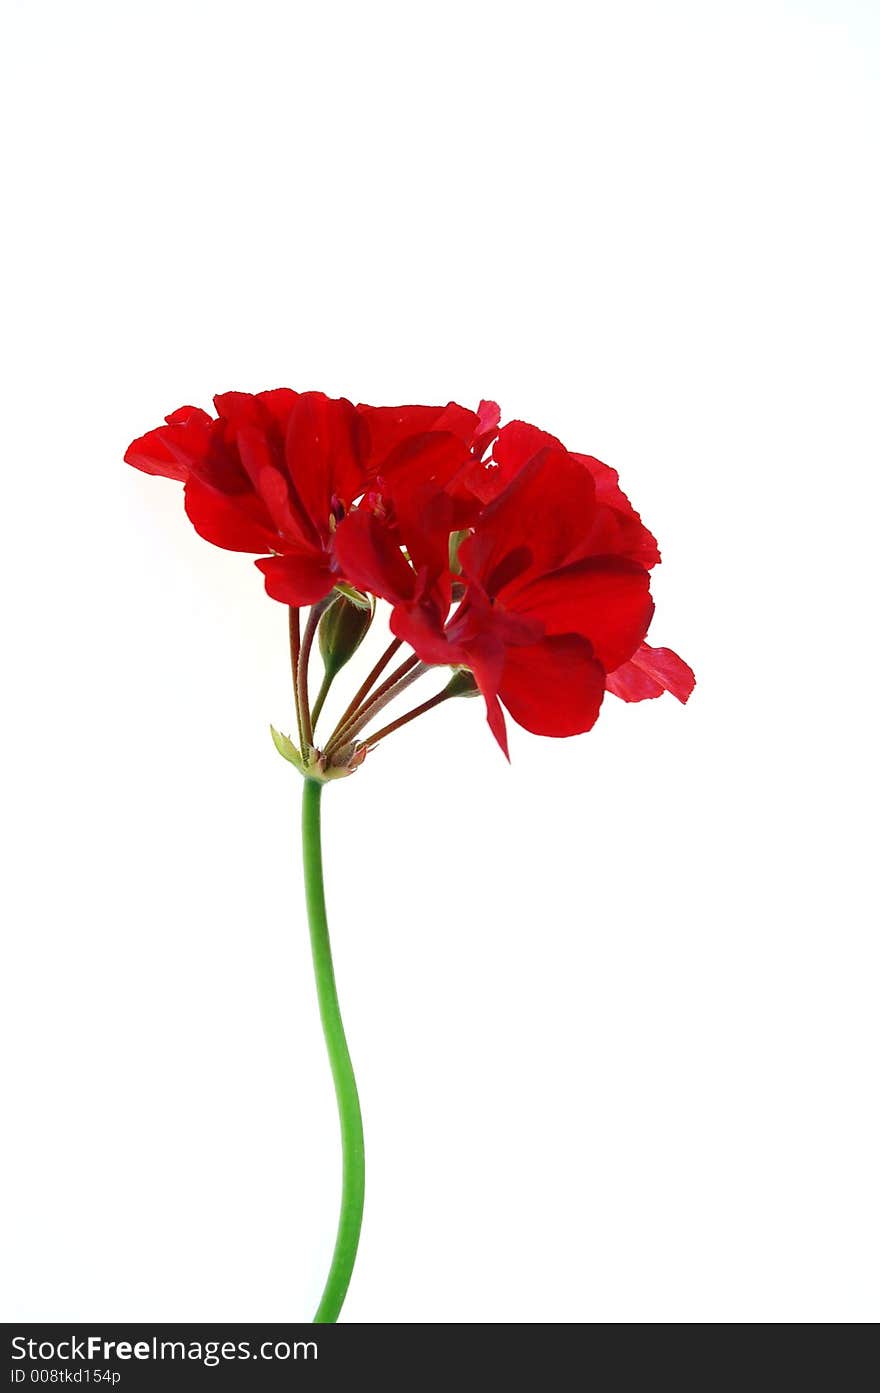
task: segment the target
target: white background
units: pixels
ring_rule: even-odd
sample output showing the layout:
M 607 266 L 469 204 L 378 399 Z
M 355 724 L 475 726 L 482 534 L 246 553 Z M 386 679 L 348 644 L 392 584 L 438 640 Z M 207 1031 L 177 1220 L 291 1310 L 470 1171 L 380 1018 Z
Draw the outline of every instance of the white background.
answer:
M 349 1321 L 864 1321 L 878 1318 L 877 938 L 874 899 L 878 226 L 878 9 L 870 3 L 259 3 L 19 3 L 7 4 L 3 38 L 4 219 L 3 632 L 4 955 L 3 1319 L 308 1319 L 330 1260 L 338 1192 L 337 1128 L 310 975 L 298 860 L 298 778 L 272 751 L 267 723 L 291 727 L 284 617 L 247 558 L 209 548 L 187 524 L 178 487 L 124 467 L 125 445 L 183 402 L 207 405 L 214 390 L 291 385 L 369 401 L 477 401 L 483 394 L 613 464 L 663 547 L 653 639 L 686 655 L 700 678 L 691 704 L 612 702 L 592 735 L 557 744 L 514 731 L 508 768 L 473 701 L 446 707 L 399 736 L 325 799 L 329 892 L 338 978 L 367 1121 L 368 1200 L 363 1245 L 345 1316 Z

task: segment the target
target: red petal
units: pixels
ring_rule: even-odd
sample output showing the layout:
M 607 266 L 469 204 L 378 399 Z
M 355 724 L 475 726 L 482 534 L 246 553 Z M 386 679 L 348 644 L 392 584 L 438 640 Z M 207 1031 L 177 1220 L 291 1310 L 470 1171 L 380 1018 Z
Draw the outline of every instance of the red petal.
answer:
M 369 440 L 368 457 L 368 469 L 371 476 L 384 471 L 385 462 L 394 450 L 411 437 L 430 431 L 445 408 L 434 406 L 410 406 L 378 407 L 361 404 L 357 406 L 358 415 L 367 423 Z
M 535 426 L 519 420 L 515 420 L 506 424 L 500 431 L 493 449 L 493 457 L 504 473 L 508 481 L 543 449 L 548 448 L 561 450 L 565 448 L 557 438 Z
M 124 461 L 146 473 L 171 478 L 178 481 L 186 481 L 191 467 L 203 457 L 209 446 L 212 418 L 199 408 L 184 405 L 166 418 L 166 424 L 133 441 L 125 453 Z
M 609 674 L 607 678 L 607 689 L 621 699 L 631 702 L 654 698 L 668 691 L 683 703 L 687 701 L 695 686 L 695 676 L 691 668 L 671 650 L 664 648 L 654 648 L 643 643 L 631 659 Z
M 647 569 L 658 563 L 660 558 L 655 539 L 642 525 L 635 516 L 627 516 L 603 504 L 597 507 L 592 527 L 585 535 L 578 549 L 578 558 L 592 556 L 616 556 L 633 561 Z
M 365 477 L 363 461 L 365 430 L 353 406 L 347 399 L 331 399 L 318 392 L 308 392 L 299 396 L 290 414 L 286 439 L 286 460 L 288 472 L 306 514 L 323 538 L 329 535 L 331 517 L 340 503 L 346 508 L 363 492 Z
M 382 481 L 382 495 L 391 502 L 400 540 L 406 547 L 415 568 L 426 568 L 432 582 L 449 569 L 449 536 L 457 521 L 456 505 L 445 487 L 471 459 L 467 448 L 457 436 L 447 431 L 420 434 L 411 438 L 395 449 L 387 462 Z
M 236 427 L 244 425 L 259 425 L 264 423 L 264 415 L 256 394 L 238 391 L 230 391 L 214 396 L 213 401 L 218 417 Z
M 501 413 L 498 403 L 484 399 L 479 402 L 477 415 L 476 438 L 474 444 L 474 448 L 482 452 L 488 442 L 498 433 Z
M 273 436 L 283 441 L 291 412 L 300 394 L 288 388 L 279 388 L 259 392 L 255 394 L 233 391 L 216 395 L 214 401 L 218 416 L 229 422 L 234 427 L 251 426 L 272 431 Z
M 650 578 L 646 570 L 634 563 L 609 557 L 598 557 L 578 562 L 549 574 L 528 581 L 520 588 L 502 592 L 501 603 L 520 614 L 540 618 L 548 634 L 579 634 L 591 642 L 595 656 L 607 671 L 612 671 L 632 655 L 644 638 L 654 611 L 649 591 Z
M 265 575 L 265 587 L 269 596 L 285 604 L 296 607 L 314 604 L 326 596 L 333 587 L 336 578 L 331 569 L 330 559 L 326 554 L 315 551 L 268 557 L 258 560 L 255 564 Z
M 496 591 L 492 576 L 503 567 L 504 583 L 512 579 L 510 558 L 518 556 L 520 572 L 540 573 L 560 567 L 570 558 L 591 528 L 595 513 L 595 491 L 590 473 L 563 451 L 546 449 L 522 469 L 510 485 L 482 514 L 473 535 L 461 544 L 459 555 L 463 571 L 467 576 L 480 580 L 491 594 Z
M 597 502 L 610 508 L 618 519 L 621 537 L 620 552 L 648 567 L 658 564 L 661 558 L 656 540 L 642 522 L 640 517 L 619 485 L 619 476 L 614 469 L 595 458 L 575 453 L 574 457 L 586 467 L 594 479 Z
M 507 760 L 510 761 L 508 738 L 503 710 L 498 697 L 486 698 L 486 710 L 487 722 L 492 733 Z
M 390 618 L 390 628 L 394 634 L 412 647 L 422 662 L 434 665 L 458 665 L 469 661 L 466 651 L 448 638 L 443 628 L 443 618 L 432 604 L 428 602 L 396 606 Z
M 261 404 L 268 419 L 274 423 L 280 430 L 282 437 L 286 432 L 287 426 L 291 412 L 300 394 L 288 388 L 279 388 L 264 391 L 257 393 L 257 399 Z
M 416 587 L 416 575 L 405 559 L 398 544 L 385 526 L 368 510 L 361 508 L 349 514 L 338 524 L 333 541 L 333 550 L 342 575 L 353 585 L 387 600 L 393 604 L 405 604 L 413 599 Z
M 276 463 L 277 456 L 261 428 L 245 424 L 236 431 L 236 438 L 241 461 L 255 491 L 266 507 L 279 538 L 301 540 L 307 547 L 320 546 L 321 535 L 301 513 L 299 507 L 294 511 L 288 480 Z M 279 545 L 275 550 L 283 550 Z
M 462 479 L 468 491 L 482 504 L 488 504 L 495 500 L 504 487 L 505 481 L 500 470 L 491 459 L 484 461 L 477 459 L 463 473 Z
M 605 673 L 600 663 L 595 659 L 590 643 L 574 634 L 546 638 L 533 646 L 507 648 L 499 691 L 501 700 L 517 723 L 535 734 L 559 737 L 575 735 L 591 729 L 598 716 L 605 690 Z
M 446 407 L 410 405 L 387 407 L 377 407 L 361 404 L 357 408 L 358 414 L 368 427 L 369 444 L 368 455 L 368 471 L 371 476 L 384 472 L 385 463 L 394 450 L 411 437 L 437 430 L 450 432 L 470 447 L 479 425 L 479 415 L 451 401 Z
M 453 433 L 466 445 L 471 446 L 479 423 L 479 418 L 477 413 L 454 402 L 449 402 L 439 415 L 432 428 L 436 431 L 448 431 Z
M 387 459 L 382 476 L 383 482 L 394 501 L 430 484 L 435 491 L 446 485 L 469 458 L 467 447 L 452 431 L 428 431 L 409 437 L 395 448 Z
M 210 426 L 214 425 L 214 419 L 203 409 L 187 405 L 177 409 L 164 418 L 167 424 L 193 427 Z
M 494 442 L 491 459 L 484 461 L 477 460 L 467 474 L 467 486 L 482 502 L 488 504 L 495 500 L 516 477 L 522 468 L 544 448 L 563 450 L 561 443 L 553 436 L 521 421 L 512 421 L 501 429 Z M 484 405 L 494 406 L 493 402 Z
M 493 603 L 477 584 L 469 583 L 460 603 L 448 626 L 449 638 L 465 647 L 482 641 L 490 635 L 504 646 L 529 646 L 541 640 L 547 631 L 542 620 Z
M 509 751 L 505 719 L 499 700 L 499 691 L 505 664 L 505 651 L 502 643 L 491 636 L 486 636 L 468 646 L 466 664 L 471 670 L 485 700 L 487 720 L 491 731 L 505 756 L 509 761 Z
M 628 498 L 619 487 L 619 475 L 614 469 L 592 456 L 576 453 L 574 457 L 580 461 L 591 473 L 596 484 L 597 499 L 603 503 L 607 503 L 621 511 L 634 512 Z
M 273 549 L 277 543 L 277 538 L 268 518 L 258 499 L 251 494 L 226 495 L 215 490 L 194 475 L 187 481 L 184 493 L 185 509 L 198 534 L 215 545 L 231 550 L 258 553 Z

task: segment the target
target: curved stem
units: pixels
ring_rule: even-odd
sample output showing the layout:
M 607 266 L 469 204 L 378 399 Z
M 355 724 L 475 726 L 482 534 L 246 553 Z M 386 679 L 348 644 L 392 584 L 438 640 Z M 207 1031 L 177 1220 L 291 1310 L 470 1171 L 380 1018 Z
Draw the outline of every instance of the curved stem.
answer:
M 337 1098 L 342 1146 L 342 1197 L 337 1235 L 329 1274 L 313 1323 L 336 1323 L 350 1282 L 358 1246 L 363 1212 L 365 1175 L 363 1129 L 357 1088 L 341 1017 L 332 960 L 324 894 L 320 823 L 320 800 L 323 784 L 307 778 L 303 794 L 302 827 L 304 877 L 313 962 L 321 1020 Z

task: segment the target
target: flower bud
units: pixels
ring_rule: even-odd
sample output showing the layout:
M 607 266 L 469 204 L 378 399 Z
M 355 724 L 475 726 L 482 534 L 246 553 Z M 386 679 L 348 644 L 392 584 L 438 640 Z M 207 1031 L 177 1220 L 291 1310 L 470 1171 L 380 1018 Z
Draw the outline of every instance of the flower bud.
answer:
M 454 670 L 453 675 L 443 692 L 449 697 L 457 697 L 462 696 L 466 697 L 478 695 L 479 690 L 476 680 L 469 669 L 462 667 Z
M 375 607 L 374 600 L 366 607 L 355 603 L 345 595 L 339 594 L 323 614 L 318 629 L 318 644 L 328 677 L 333 678 L 356 652 L 372 623 Z

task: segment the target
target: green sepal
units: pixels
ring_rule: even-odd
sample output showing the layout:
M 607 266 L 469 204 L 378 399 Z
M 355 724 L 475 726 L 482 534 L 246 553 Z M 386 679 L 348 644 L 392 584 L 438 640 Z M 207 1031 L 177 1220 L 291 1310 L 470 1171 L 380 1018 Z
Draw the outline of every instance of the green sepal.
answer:
M 375 598 L 365 594 L 346 582 L 338 582 L 334 588 L 341 595 L 346 597 L 357 609 L 375 611 Z
M 446 695 L 450 697 L 468 697 L 478 695 L 479 689 L 474 674 L 467 668 L 461 667 L 455 669 L 449 682 L 444 690 Z

